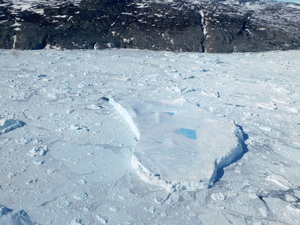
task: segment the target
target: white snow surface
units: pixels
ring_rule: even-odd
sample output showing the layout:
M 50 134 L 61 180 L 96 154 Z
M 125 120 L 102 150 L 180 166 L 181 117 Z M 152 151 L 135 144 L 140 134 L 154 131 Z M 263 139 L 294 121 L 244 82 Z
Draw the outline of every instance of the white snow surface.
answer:
M 39 224 L 177 224 L 300 224 L 300 98 L 299 65 L 300 51 L 256 53 L 212 54 L 159 52 L 128 50 L 82 51 L 60 51 L 52 50 L 30 51 L 0 50 L 0 114 L 2 131 L 8 123 L 14 127 L 0 134 L 0 204 L 17 211 L 23 209 Z M 187 145 L 191 147 L 195 136 L 200 138 L 198 127 L 202 120 L 192 123 L 188 120 L 200 112 L 211 116 L 216 126 L 221 127 L 222 123 L 239 125 L 248 136 L 246 142 L 248 151 L 239 160 L 229 163 L 220 179 L 210 188 L 179 189 L 173 193 L 157 185 L 152 185 L 142 180 L 131 162 L 137 152 L 145 150 L 144 142 L 157 138 L 160 125 L 154 124 L 154 130 L 141 127 L 151 121 L 142 120 L 151 118 L 151 111 L 163 117 L 167 125 L 160 131 L 179 129 L 180 139 L 188 140 Z M 178 126 L 170 120 L 172 115 L 180 120 Z M 148 152 L 147 156 L 166 162 Z M 115 105 L 111 104 L 106 98 L 114 99 Z M 220 136 L 227 129 L 218 129 Z M 197 173 L 193 169 L 186 171 L 187 177 L 190 172 Z M 185 172 L 181 170 L 180 177 L 184 179 Z M 139 117 L 136 110 L 143 112 Z M 143 135 L 150 135 L 144 141 Z M 213 140 L 214 132 L 208 139 Z M 191 157 L 197 159 L 198 153 Z M 184 132 L 193 130 L 197 132 Z

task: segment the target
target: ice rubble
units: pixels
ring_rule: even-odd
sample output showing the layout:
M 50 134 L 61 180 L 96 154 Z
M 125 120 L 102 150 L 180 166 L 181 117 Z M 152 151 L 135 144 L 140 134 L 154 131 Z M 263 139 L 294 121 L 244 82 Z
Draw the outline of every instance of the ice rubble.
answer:
M 0 223 L 4 225 L 38 225 L 36 222 L 32 221 L 32 220 L 28 214 L 23 210 L 17 211 L 19 212 L 13 212 L 15 211 L 3 205 L 0 205 Z
M 175 191 L 185 189 L 191 190 L 207 188 L 211 186 L 217 178 L 218 170 L 227 166 L 243 154 L 243 133 L 241 129 L 233 123 L 217 117 L 210 113 L 198 107 L 184 104 L 184 99 L 180 99 L 171 101 L 156 101 L 137 103 L 133 103 L 129 112 L 112 98 L 108 100 L 114 108 L 121 114 L 132 130 L 138 140 L 135 150 L 132 157 L 132 167 L 136 170 L 138 175 L 146 182 L 161 186 L 170 191 Z
M 4 133 L 6 133 L 15 129 L 21 127 L 25 125 L 25 123 L 19 120 L 3 118 L 0 117 L 0 135 Z
M 11 51 L 1 50 L 0 55 L 1 115 L 8 119 L 17 119 L 26 122 L 26 126 L 0 135 L 0 194 L 1 204 L 15 211 L 0 218 L 0 224 L 16 212 L 24 209 L 32 219 L 40 224 L 62 225 L 75 223 L 94 224 L 107 220 L 107 224 L 204 224 L 208 225 L 223 224 L 284 224 L 300 224 L 300 211 L 299 207 L 300 189 L 299 167 L 300 163 L 299 138 L 300 131 L 299 116 L 300 103 L 299 64 L 300 51 L 234 54 L 227 55 L 213 54 L 159 52 L 128 50 L 86 51 Z M 138 123 L 134 108 L 147 112 L 147 105 L 165 99 L 186 99 L 169 107 L 194 110 L 206 109 L 216 116 L 241 125 L 250 138 L 246 142 L 249 151 L 242 159 L 224 168 L 224 175 L 212 188 L 204 190 L 168 192 L 159 186 L 153 186 L 141 181 L 131 166 L 132 152 L 136 145 L 133 133 L 123 117 L 107 101 L 103 102 L 102 96 L 113 96 L 118 104 L 127 111 L 141 134 L 140 142 L 144 134 Z M 50 150 L 44 155 L 27 155 L 33 149 L 37 150 L 44 146 Z M 162 111 L 171 114 L 178 111 L 169 109 Z M 195 133 L 189 132 L 193 139 Z

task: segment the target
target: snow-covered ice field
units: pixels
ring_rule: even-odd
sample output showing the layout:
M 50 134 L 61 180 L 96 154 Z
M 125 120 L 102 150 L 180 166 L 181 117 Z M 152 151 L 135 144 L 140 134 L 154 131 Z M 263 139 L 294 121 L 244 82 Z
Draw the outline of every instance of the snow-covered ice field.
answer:
M 197 224 L 300 224 L 300 55 L 300 51 L 233 54 L 208 54 L 159 52 L 128 50 L 82 51 L 60 51 L 52 50 L 30 51 L 0 50 L 0 204 L 17 211 L 24 209 L 36 223 L 47 225 L 84 224 L 170 224 L 174 225 Z M 209 188 L 204 185 L 189 186 L 203 178 L 206 171 L 214 171 L 216 163 L 221 162 L 224 157 L 228 160 L 218 167 L 216 176 Z M 180 188 L 168 189 L 160 181 L 181 183 Z M 9 221 L 8 215 L 0 215 L 0 225 Z M 243 151 L 230 151 L 240 144 Z

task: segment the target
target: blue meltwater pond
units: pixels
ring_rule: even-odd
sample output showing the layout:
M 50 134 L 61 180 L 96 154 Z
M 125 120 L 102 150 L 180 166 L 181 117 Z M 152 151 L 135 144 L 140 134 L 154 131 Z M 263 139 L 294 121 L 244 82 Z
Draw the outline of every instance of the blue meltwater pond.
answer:
M 176 132 L 177 133 L 182 135 L 190 139 L 197 139 L 197 134 L 196 130 L 183 128 L 179 128 L 181 129 L 177 129 Z

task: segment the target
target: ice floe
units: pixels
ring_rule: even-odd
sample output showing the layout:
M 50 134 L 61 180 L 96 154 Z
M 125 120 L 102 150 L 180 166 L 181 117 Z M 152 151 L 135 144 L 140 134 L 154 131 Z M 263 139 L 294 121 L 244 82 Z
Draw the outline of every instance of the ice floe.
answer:
M 128 123 L 134 134 L 139 138 L 132 157 L 132 166 L 143 180 L 150 183 L 159 185 L 170 191 L 174 191 L 182 189 L 195 189 L 209 187 L 213 184 L 216 178 L 218 170 L 229 165 L 244 153 L 243 144 L 243 134 L 239 127 L 232 122 L 215 116 L 208 112 L 195 106 L 182 103 L 182 99 L 171 101 L 157 101 L 137 103 L 132 105 L 133 118 L 129 115 L 128 111 L 112 98 L 109 101 Z

